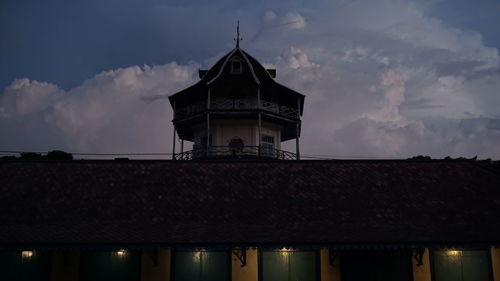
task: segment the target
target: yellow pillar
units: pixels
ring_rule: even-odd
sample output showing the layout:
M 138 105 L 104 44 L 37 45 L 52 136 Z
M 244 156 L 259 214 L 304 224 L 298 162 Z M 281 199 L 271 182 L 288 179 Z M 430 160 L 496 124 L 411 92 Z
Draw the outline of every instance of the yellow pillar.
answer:
M 493 280 L 496 281 L 500 281 L 500 248 L 498 247 L 492 247 L 491 250 L 491 257 L 493 273 Z
M 246 265 L 242 267 L 239 259 L 235 256 L 234 251 L 231 253 L 232 267 L 232 281 L 258 281 L 258 249 L 246 249 Z
M 69 251 L 65 252 L 61 251 L 53 251 L 52 254 L 51 272 L 50 281 L 79 281 L 80 259 L 80 253 L 77 251 Z
M 430 262 L 429 249 L 425 248 L 422 259 L 423 265 L 417 266 L 417 262 L 413 257 L 412 259 L 413 277 L 413 281 L 431 281 L 431 267 Z
M 141 252 L 141 281 L 170 281 L 171 259 L 171 249 L 163 249 L 156 252 L 153 250 L 145 250 Z
M 330 266 L 329 258 L 329 254 L 328 249 L 321 249 L 320 252 L 320 256 L 321 262 L 320 266 L 321 270 L 321 281 L 339 281 L 341 280 L 341 276 L 340 255 L 336 256 L 333 262 L 333 267 L 331 264 Z

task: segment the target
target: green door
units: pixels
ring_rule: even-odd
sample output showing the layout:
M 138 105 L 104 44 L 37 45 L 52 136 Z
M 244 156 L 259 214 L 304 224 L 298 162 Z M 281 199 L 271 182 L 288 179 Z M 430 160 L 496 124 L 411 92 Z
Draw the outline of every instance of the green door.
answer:
M 405 251 L 379 250 L 353 250 L 351 251 L 343 251 L 341 255 L 341 272 L 343 281 L 403 281 L 412 279 L 411 262 L 409 252 Z
M 31 251 L 23 257 L 22 252 L 20 251 L 0 251 L 0 280 L 11 281 L 48 281 L 50 277 L 50 261 L 51 259 L 50 252 L 40 251 Z
M 489 254 L 488 250 L 435 250 L 432 254 L 433 281 L 491 281 L 491 268 Z
M 135 251 L 120 251 L 116 252 L 112 251 L 102 251 L 98 252 L 86 251 L 82 251 L 80 257 L 80 269 L 81 281 L 108 281 L 112 280 L 129 281 L 140 281 L 140 253 Z
M 176 251 L 174 254 L 174 281 L 230 281 L 230 265 L 229 254 L 228 252 L 208 251 Z
M 263 281 L 314 281 L 318 280 L 318 276 L 317 257 L 316 252 L 312 251 L 263 251 L 262 254 L 262 265 L 261 263 L 262 277 Z

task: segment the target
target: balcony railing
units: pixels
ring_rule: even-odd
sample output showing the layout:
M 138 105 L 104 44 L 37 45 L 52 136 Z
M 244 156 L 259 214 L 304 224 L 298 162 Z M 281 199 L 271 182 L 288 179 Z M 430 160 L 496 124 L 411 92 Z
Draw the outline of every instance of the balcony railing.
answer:
M 300 117 L 297 109 L 268 101 L 260 100 L 260 107 L 256 99 L 250 99 L 240 98 L 238 99 L 213 99 L 210 103 L 210 110 L 215 111 L 225 111 L 236 110 L 236 111 L 252 109 L 253 110 L 260 109 L 264 111 L 271 112 L 286 117 L 295 119 Z M 202 101 L 191 105 L 177 109 L 175 112 L 175 118 L 180 119 L 188 117 L 202 112 L 207 111 L 207 101 Z
M 226 146 L 210 146 L 208 150 L 205 148 L 198 148 L 188 151 L 174 154 L 174 160 L 185 160 L 208 159 L 220 158 L 225 159 L 234 159 L 257 158 L 263 158 L 281 160 L 296 160 L 297 158 L 296 154 L 291 152 L 272 148 L 259 148 L 259 146 L 246 146 L 241 148 L 237 148 Z

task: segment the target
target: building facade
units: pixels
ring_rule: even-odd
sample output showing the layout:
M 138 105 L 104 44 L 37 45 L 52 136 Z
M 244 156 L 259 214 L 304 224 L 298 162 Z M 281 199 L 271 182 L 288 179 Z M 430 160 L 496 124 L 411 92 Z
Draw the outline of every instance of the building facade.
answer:
M 9 253 L 17 256 L 18 264 L 13 263 L 13 257 L 6 258 L 6 252 L 2 252 L 2 280 L 137 280 L 160 281 L 213 280 L 230 281 L 289 280 L 343 281 L 356 280 L 409 280 L 418 281 L 447 280 L 498 280 L 500 271 L 500 252 L 499 248 L 455 250 L 425 249 L 420 261 L 415 251 L 403 250 L 345 250 L 333 254 L 327 249 L 312 250 L 272 249 L 265 250 L 248 248 L 244 250 L 222 251 L 157 249 L 153 250 L 85 251 L 23 251 L 24 255 Z
M 473 161 L 304 161 L 232 161 L 215 159 L 202 161 L 0 161 L 0 264 L 1 280 L 238 280 L 245 281 L 304 280 L 409 280 L 420 281 L 473 280 L 498 281 L 500 270 L 500 228 L 498 222 L 500 173 L 489 165 Z
M 0 280 L 98 281 L 102 280 L 147 281 L 500 281 L 500 171 L 487 163 L 475 161 L 357 160 L 349 161 L 283 161 L 300 159 L 299 141 L 305 96 L 274 81 L 276 70 L 265 69 L 258 61 L 240 48 L 238 35 L 237 46 L 208 70 L 200 70 L 200 82 L 169 97 L 174 111 L 174 145 L 172 161 L 111 160 L 45 161 L 0 160 Z M 296 140 L 296 152 L 283 151 L 281 142 Z M 184 150 L 184 140 L 193 144 L 192 149 Z M 175 146 L 177 136 L 182 142 L 181 148 Z

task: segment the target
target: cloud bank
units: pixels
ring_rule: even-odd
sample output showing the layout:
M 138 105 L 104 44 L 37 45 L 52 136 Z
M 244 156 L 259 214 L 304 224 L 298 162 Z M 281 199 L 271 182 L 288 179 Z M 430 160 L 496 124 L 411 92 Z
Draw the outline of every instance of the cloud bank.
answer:
M 4 92 L 0 100 L 0 130 L 7 133 L 0 140 L 0 145 L 3 149 L 22 150 L 29 149 L 33 150 L 64 149 L 70 151 L 101 153 L 160 152 L 167 152 L 172 134 L 171 126 L 172 112 L 166 96 L 196 81 L 195 80 L 196 65 L 179 65 L 174 62 L 159 66 L 133 66 L 100 73 L 67 92 L 52 84 L 29 80 L 25 78 L 14 81 Z M 36 126 L 25 126 L 35 122 Z
M 277 68 L 277 81 L 306 94 L 301 149 L 303 154 L 342 157 L 359 157 L 404 158 L 418 155 L 491 158 L 500 160 L 500 74 L 498 49 L 484 45 L 480 33 L 449 26 L 425 13 L 425 8 L 409 1 L 398 0 L 366 1 L 362 0 L 322 5 L 319 13 L 299 9 L 287 11 L 266 10 L 259 15 L 254 36 L 244 40 L 242 46 L 265 64 Z M 171 112 L 166 96 L 195 82 L 198 63 L 180 64 L 174 62 L 155 66 L 132 66 L 103 72 L 66 91 L 56 85 L 24 78 L 13 81 L 0 95 L 0 148 L 7 150 L 39 150 L 62 149 L 74 151 L 120 153 L 133 152 L 170 152 L 172 139 Z M 293 151 L 293 144 L 284 145 Z

